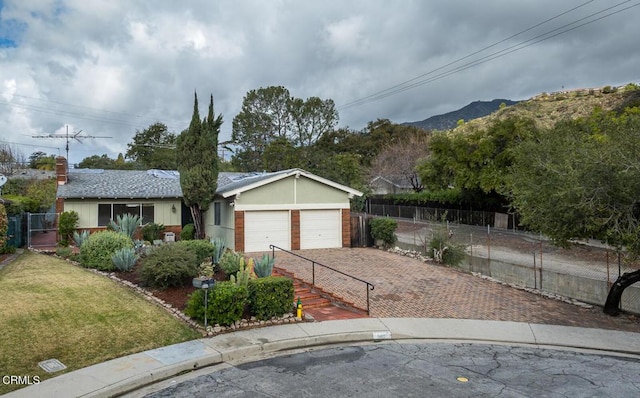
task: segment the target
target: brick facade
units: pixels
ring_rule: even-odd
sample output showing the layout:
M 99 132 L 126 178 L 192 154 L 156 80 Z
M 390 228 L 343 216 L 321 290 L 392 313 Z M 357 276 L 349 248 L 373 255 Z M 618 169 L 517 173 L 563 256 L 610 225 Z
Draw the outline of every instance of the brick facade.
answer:
M 291 250 L 300 250 L 300 210 L 291 210 Z
M 56 179 L 58 185 L 63 185 L 67 183 L 68 179 L 68 164 L 66 158 L 60 156 L 56 158 Z
M 350 213 L 350 209 L 342 209 L 341 213 L 342 217 L 342 247 L 347 247 L 345 248 L 351 247 L 351 237 L 350 230 L 351 232 Z
M 245 246 L 245 234 L 244 211 L 235 211 L 234 214 L 235 236 L 234 242 L 235 244 L 235 251 L 240 252 L 244 252 Z

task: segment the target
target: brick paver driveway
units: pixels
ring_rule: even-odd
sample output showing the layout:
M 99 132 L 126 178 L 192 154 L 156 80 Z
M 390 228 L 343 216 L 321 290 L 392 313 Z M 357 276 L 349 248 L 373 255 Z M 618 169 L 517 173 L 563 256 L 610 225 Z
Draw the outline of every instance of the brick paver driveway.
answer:
M 640 332 L 640 319 L 633 316 L 612 317 L 605 315 L 599 307 L 589 309 L 534 294 L 482 279 L 455 269 L 423 262 L 397 254 L 370 248 L 354 248 L 350 249 L 326 249 L 297 251 L 296 253 L 330 267 L 369 282 L 376 287 L 370 293 L 370 312 L 372 317 L 458 318 L 523 322 L 586 327 Z M 326 290 L 344 298 L 362 308 L 366 308 L 366 285 L 326 270 L 316 264 L 315 271 L 315 283 Z M 311 263 L 283 252 L 276 252 L 276 265 L 295 273 L 297 277 L 309 281 L 313 278 Z

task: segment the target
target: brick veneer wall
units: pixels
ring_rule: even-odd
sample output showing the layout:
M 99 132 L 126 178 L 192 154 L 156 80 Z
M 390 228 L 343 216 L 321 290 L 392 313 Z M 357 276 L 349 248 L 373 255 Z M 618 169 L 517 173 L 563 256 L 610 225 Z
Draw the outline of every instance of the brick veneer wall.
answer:
M 234 242 L 235 244 L 235 251 L 240 252 L 244 252 L 245 246 L 245 238 L 244 211 L 235 211 L 234 214 L 235 236 Z
M 300 250 L 300 210 L 291 210 L 291 250 Z
M 342 247 L 351 247 L 351 238 L 350 229 L 351 225 L 350 220 L 350 209 L 342 209 Z

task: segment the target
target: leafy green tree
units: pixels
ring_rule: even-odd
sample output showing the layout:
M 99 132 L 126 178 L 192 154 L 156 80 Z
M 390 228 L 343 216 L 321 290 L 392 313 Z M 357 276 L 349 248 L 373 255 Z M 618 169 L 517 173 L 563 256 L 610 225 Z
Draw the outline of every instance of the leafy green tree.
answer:
M 289 91 L 280 85 L 249 91 L 243 100 L 241 112 L 232 121 L 232 141 L 239 146 L 239 150 L 232 159 L 233 164 L 247 171 L 258 171 L 262 165 L 261 158 L 267 146 L 276 138 L 286 138 L 290 129 L 291 119 L 288 107 L 290 99 Z
M 110 158 L 106 153 L 102 155 L 93 155 L 85 158 L 77 165 L 79 168 L 96 169 L 115 169 L 116 167 L 114 159 Z
M 54 205 L 56 196 L 57 188 L 57 182 L 53 179 L 48 179 L 46 180 L 33 180 L 27 189 L 26 196 L 37 202 L 39 207 L 39 211 L 46 211 Z
M 213 95 L 210 101 L 208 117 L 201 122 L 199 116 L 197 94 L 195 94 L 193 115 L 189 127 L 178 136 L 177 143 L 178 169 L 180 173 L 180 182 L 183 193 L 184 202 L 189 207 L 194 221 L 195 236 L 198 240 L 204 238 L 204 223 L 203 212 L 207 211 L 214 196 L 217 188 L 218 164 L 217 148 L 219 131 L 222 124 L 222 115 L 214 117 L 213 104 Z
M 292 98 L 289 103 L 289 108 L 292 120 L 292 139 L 294 143 L 300 146 L 310 146 L 316 142 L 323 134 L 333 130 L 338 122 L 339 116 L 332 99 L 323 100 L 317 97 L 311 97 L 304 101 L 302 99 Z
M 301 148 L 296 148 L 291 141 L 285 138 L 278 138 L 271 142 L 266 148 L 262 158 L 263 164 L 262 170 L 273 171 L 284 170 L 294 168 L 305 168 L 305 166 L 300 155 L 301 151 Z
M 176 151 L 175 147 L 176 143 L 176 138 L 175 134 L 168 132 L 167 126 L 163 123 L 157 122 L 142 131 L 137 130 L 132 142 L 127 144 L 128 148 L 125 157 L 137 163 L 144 169 L 152 169 L 173 170 L 177 169 Z
M 274 159 L 274 150 L 281 149 L 285 151 L 284 155 L 289 155 L 292 147 L 299 148 L 310 148 L 322 135 L 331 131 L 338 122 L 338 113 L 332 100 L 323 100 L 317 97 L 310 97 L 306 101 L 292 97 L 287 89 L 281 86 L 273 86 L 248 92 L 243 101 L 242 111 L 233 119 L 232 134 L 232 141 L 239 147 L 232 158 L 232 162 L 238 169 L 250 171 L 258 171 L 262 169 L 270 169 Z M 296 151 L 302 165 L 309 162 L 310 151 L 301 150 Z M 261 159 L 269 147 L 268 161 Z
M 29 168 L 33 169 L 53 171 L 55 170 L 55 155 L 47 155 L 46 153 L 39 151 L 32 153 L 29 157 Z
M 557 123 L 554 128 L 539 133 L 535 138 L 520 145 L 514 153 L 513 173 L 510 184 L 512 203 L 520 214 L 523 224 L 541 232 L 560 243 L 577 238 L 597 238 L 619 247 L 625 246 L 634 255 L 640 254 L 640 207 L 638 201 L 640 191 L 640 109 L 632 108 L 619 115 L 613 112 L 595 111 L 589 118 Z
M 497 192 L 503 195 L 507 195 L 506 179 L 510 173 L 510 168 L 513 162 L 513 151 L 519 144 L 535 134 L 536 128 L 530 119 L 510 118 L 505 120 L 499 120 L 490 125 L 486 130 L 480 129 L 475 129 L 465 132 L 455 131 L 436 133 L 432 136 L 429 147 L 432 154 L 418 165 L 418 174 L 425 185 L 432 190 L 442 189 L 451 186 L 469 190 L 479 190 L 486 193 Z

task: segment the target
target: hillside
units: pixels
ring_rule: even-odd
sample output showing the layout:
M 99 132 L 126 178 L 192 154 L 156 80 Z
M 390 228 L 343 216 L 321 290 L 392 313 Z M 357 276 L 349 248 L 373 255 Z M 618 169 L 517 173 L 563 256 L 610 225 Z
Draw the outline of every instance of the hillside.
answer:
M 486 116 L 498 110 L 502 102 L 508 106 L 517 104 L 519 102 L 505 99 L 495 99 L 491 101 L 475 101 L 458 110 L 439 115 L 436 115 L 421 121 L 401 123 L 407 125 L 418 127 L 427 130 L 447 130 L 455 128 L 459 120 L 468 121 Z
M 569 118 L 573 119 L 588 116 L 598 107 L 606 111 L 613 110 L 620 111 L 627 107 L 634 106 L 640 106 L 640 87 L 633 84 L 619 87 L 607 87 L 591 89 L 583 89 L 550 93 L 543 93 L 528 100 L 518 102 L 517 104 L 500 109 L 489 115 L 469 121 L 453 130 L 463 132 L 473 129 L 482 129 L 495 120 L 502 120 L 514 116 L 532 119 L 539 128 L 549 128 L 562 119 Z

